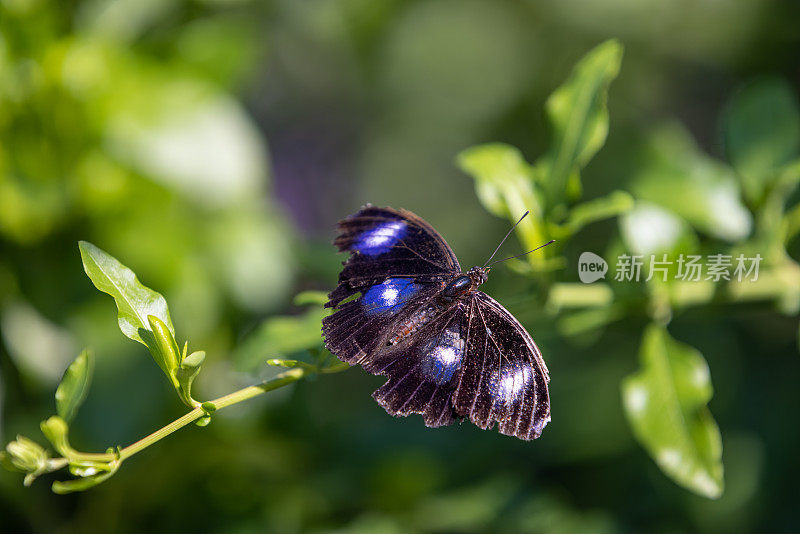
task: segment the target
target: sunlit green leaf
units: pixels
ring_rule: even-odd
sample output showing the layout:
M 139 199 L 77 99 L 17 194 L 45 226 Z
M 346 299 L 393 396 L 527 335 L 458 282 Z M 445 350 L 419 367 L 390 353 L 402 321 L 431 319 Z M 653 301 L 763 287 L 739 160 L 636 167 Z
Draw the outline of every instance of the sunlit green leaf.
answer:
M 162 295 L 141 284 L 132 270 L 123 265 L 116 259 L 94 245 L 82 240 L 79 245 L 85 271 L 96 287 L 114 298 L 119 312 L 118 319 L 120 328 L 126 336 L 145 345 L 154 353 L 158 350 L 150 333 L 151 328 L 147 316 L 152 315 L 160 319 L 174 336 L 174 331 L 166 301 Z
M 548 155 L 549 165 L 546 186 L 549 198 L 558 201 L 564 197 L 569 177 L 578 169 L 586 165 L 604 144 L 608 131 L 608 112 L 606 104 L 609 86 L 619 73 L 623 51 L 622 43 L 610 39 L 590 51 L 575 67 L 569 79 L 550 96 L 546 104 L 546 110 L 553 127 L 553 143 Z
M 628 250 L 633 253 L 647 255 L 658 253 L 678 254 L 685 253 L 695 250 L 697 242 L 696 234 L 687 222 L 673 212 L 653 203 L 644 201 L 638 201 L 633 208 L 619 218 L 620 233 Z
M 15 470 L 26 472 L 43 472 L 48 456 L 44 448 L 37 443 L 21 435 L 17 435 L 16 440 L 11 442 L 6 445 L 6 450 L 3 456 L 3 465 L 9 466 Z
M 246 370 L 253 368 L 269 359 L 276 358 L 284 358 L 305 350 L 321 347 L 322 343 L 321 320 L 327 315 L 328 311 L 317 307 L 313 307 L 303 314 L 295 316 L 281 316 L 268 318 L 251 334 L 242 342 L 233 354 L 234 362 L 238 368 Z
M 115 474 L 118 466 L 114 465 L 111 470 L 94 475 L 67 481 L 55 481 L 52 485 L 52 491 L 57 494 L 64 494 L 87 490 L 103 482 Z
M 293 303 L 298 306 L 313 305 L 311 304 L 320 305 L 324 305 L 328 301 L 328 297 L 327 293 L 319 291 L 304 291 L 294 296 Z
M 731 162 L 739 174 L 745 191 L 750 199 L 757 199 L 776 177 L 778 170 L 800 154 L 800 109 L 795 95 L 790 85 L 781 79 L 767 78 L 756 81 L 745 86 L 731 98 L 726 111 L 724 121 L 724 132 L 727 152 Z
M 175 372 L 178 368 L 181 355 L 172 331 L 157 317 L 153 315 L 148 315 L 147 320 L 156 350 L 151 352 L 156 362 L 173 384 L 177 387 L 177 380 L 175 376 Z
M 191 394 L 191 390 L 193 383 L 199 372 L 205 359 L 206 354 L 205 351 L 196 351 L 184 358 L 179 367 L 175 372 L 175 375 L 179 385 L 179 390 L 182 399 L 188 406 L 193 406 Z
M 609 306 L 613 303 L 614 296 L 613 292 L 609 285 L 603 282 L 596 282 L 591 284 L 577 283 L 558 283 L 553 285 L 548 295 L 547 308 L 554 313 L 558 313 L 564 309 L 571 308 L 600 307 L 604 308 Z
M 209 425 L 211 421 L 211 417 L 207 415 L 200 418 L 196 421 L 195 420 L 195 425 L 199 427 L 204 427 Z
M 113 463 L 97 461 L 76 460 L 78 461 L 71 461 L 69 465 L 69 472 L 74 475 L 80 477 L 88 477 L 113 470 Z
M 696 349 L 671 339 L 663 327 L 652 325 L 645 332 L 640 355 L 641 370 L 623 380 L 622 393 L 625 412 L 635 435 L 664 473 L 681 485 L 698 494 L 711 498 L 718 498 L 723 490 L 722 444 L 719 430 L 707 406 L 713 394 L 708 367 L 703 357 Z
M 58 416 L 52 416 L 46 420 L 41 422 L 40 427 L 43 433 L 48 440 L 59 453 L 64 456 L 69 456 L 71 449 L 68 439 L 68 425 L 63 419 Z
M 571 337 L 601 329 L 611 322 L 618 320 L 624 316 L 623 310 L 618 307 L 609 306 L 605 307 L 590 308 L 571 313 L 564 314 L 557 324 L 560 334 L 565 337 Z
M 615 191 L 606 196 L 594 199 L 577 205 L 572 208 L 566 223 L 567 229 L 572 233 L 589 224 L 594 222 L 626 213 L 633 208 L 634 202 L 630 194 L 623 191 Z
M 515 223 L 524 212 L 530 210 L 531 214 L 518 225 L 516 231 L 524 247 L 530 250 L 545 242 L 541 220 L 542 214 L 542 205 L 535 190 L 531 174 L 532 170 L 518 149 L 505 144 L 493 143 L 473 147 L 463 151 L 457 156 L 457 163 L 462 170 L 472 176 L 475 181 L 476 193 L 483 206 L 491 213 Z
M 749 235 L 753 224 L 752 216 L 743 204 L 738 183 L 732 169 L 699 150 L 688 131 L 682 125 L 670 124 L 656 129 L 648 138 L 644 158 L 645 164 L 640 167 L 633 178 L 631 187 L 635 196 L 659 205 L 679 215 L 697 229 L 713 236 L 730 241 L 738 241 Z
M 71 422 L 86 397 L 91 383 L 94 365 L 94 357 L 91 351 L 83 350 L 67 369 L 55 393 L 56 406 L 58 415 L 67 422 Z

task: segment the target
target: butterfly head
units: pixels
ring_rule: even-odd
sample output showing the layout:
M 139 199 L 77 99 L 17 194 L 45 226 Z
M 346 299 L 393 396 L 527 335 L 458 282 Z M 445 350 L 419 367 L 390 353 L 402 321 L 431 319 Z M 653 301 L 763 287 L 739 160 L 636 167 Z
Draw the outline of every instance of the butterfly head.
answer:
M 470 269 L 467 274 L 469 277 L 474 287 L 481 285 L 487 281 L 488 277 L 488 273 L 491 269 L 491 267 L 481 267 L 475 266 Z
M 439 297 L 443 302 L 448 303 L 461 298 L 473 291 L 487 280 L 487 273 L 489 269 L 478 267 L 473 267 L 468 273 L 459 275 L 446 284 L 439 295 Z

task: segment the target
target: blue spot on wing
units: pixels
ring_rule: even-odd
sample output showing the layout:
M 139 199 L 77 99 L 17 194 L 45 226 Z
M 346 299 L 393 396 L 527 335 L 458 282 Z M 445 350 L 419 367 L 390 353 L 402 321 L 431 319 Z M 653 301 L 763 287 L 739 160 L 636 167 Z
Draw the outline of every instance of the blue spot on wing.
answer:
M 456 372 L 460 369 L 462 361 L 464 342 L 458 331 L 446 330 L 441 335 L 435 336 L 425 349 L 421 361 L 420 369 L 424 376 L 440 386 L 450 382 Z
M 404 236 L 407 228 L 405 222 L 401 221 L 394 221 L 383 223 L 363 232 L 358 238 L 353 248 L 363 254 L 373 256 L 382 254 L 388 252 L 396 242 Z
M 393 312 L 416 294 L 419 288 L 411 279 L 405 278 L 389 278 L 382 283 L 371 287 L 365 292 L 361 300 L 367 314 L 373 314 L 389 312 Z

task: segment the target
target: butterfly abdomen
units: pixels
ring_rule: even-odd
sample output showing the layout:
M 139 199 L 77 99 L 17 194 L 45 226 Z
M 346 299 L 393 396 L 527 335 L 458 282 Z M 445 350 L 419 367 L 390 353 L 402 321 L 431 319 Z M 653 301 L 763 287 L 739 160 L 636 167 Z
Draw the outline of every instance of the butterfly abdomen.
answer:
M 428 305 L 417 311 L 404 321 L 397 326 L 389 340 L 388 344 L 393 345 L 398 343 L 412 335 L 437 315 L 440 310 L 438 306 L 434 304 Z

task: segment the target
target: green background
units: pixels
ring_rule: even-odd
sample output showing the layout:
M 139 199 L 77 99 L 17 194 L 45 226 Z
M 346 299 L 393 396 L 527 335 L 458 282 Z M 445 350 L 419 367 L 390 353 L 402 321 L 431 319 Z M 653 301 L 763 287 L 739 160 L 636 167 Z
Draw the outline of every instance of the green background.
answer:
M 291 300 L 300 290 L 331 290 L 343 259 L 330 245 L 336 222 L 366 202 L 410 209 L 430 222 L 450 243 L 465 268 L 482 263 L 519 213 L 475 186 L 484 170 L 492 180 L 498 169 L 456 157 L 470 146 L 498 142 L 514 145 L 532 166 L 514 164 L 535 184 L 546 183 L 557 123 L 545 102 L 586 54 L 607 39 L 618 39 L 625 50 L 618 76 L 608 90 L 608 138 L 571 173 L 568 193 L 531 218 L 553 236 L 579 203 L 626 191 L 640 209 L 668 210 L 672 223 L 655 230 L 666 241 L 648 252 L 763 255 L 766 284 L 754 294 L 721 291 L 680 302 L 670 286 L 610 283 L 613 304 L 577 290 L 575 311 L 566 303 L 575 288 L 579 253 L 592 250 L 614 264 L 617 255 L 637 249 L 633 214 L 601 219 L 560 240 L 547 265 L 519 262 L 495 269 L 485 289 L 520 319 L 540 346 L 550 371 L 553 420 L 536 442 L 523 442 L 465 424 L 427 430 L 419 417 L 392 419 L 369 396 L 384 380 L 359 370 L 308 379 L 218 413 L 207 428 L 188 427 L 130 459 L 112 479 L 82 494 L 53 495 L 48 474 L 24 489 L 20 475 L 0 471 L 0 525 L 14 532 L 443 532 L 796 531 L 800 398 L 797 318 L 800 296 L 796 265 L 800 224 L 795 187 L 800 171 L 800 6 L 797 2 L 745 0 L 384 1 L 106 0 L 85 1 L 1 0 L 0 11 L 0 436 L 4 445 L 20 434 L 45 444 L 37 425 L 53 412 L 53 394 L 66 367 L 87 345 L 97 354 L 93 385 L 69 432 L 73 446 L 89 452 L 131 443 L 185 412 L 145 348 L 120 334 L 112 300 L 96 291 L 83 272 L 77 242 L 87 239 L 116 257 L 168 300 L 178 339 L 208 354 L 194 391 L 202 399 L 219 396 L 277 373 L 265 359 L 294 354 L 279 327 L 256 344 L 242 342 L 271 316 L 303 313 Z M 676 365 L 709 367 L 712 384 L 687 393 L 680 378 L 659 386 L 677 388 L 682 413 L 704 418 L 706 402 L 721 435 L 726 489 L 717 500 L 677 486 L 652 459 L 673 434 L 657 413 L 638 421 L 626 415 L 622 390 L 668 377 L 651 362 L 659 354 Z M 699 457 L 713 474 L 719 460 L 700 447 Z M 524 246 L 512 238 L 504 248 L 509 255 Z M 316 344 L 313 325 L 299 329 Z M 653 324 L 666 325 L 674 345 Z

